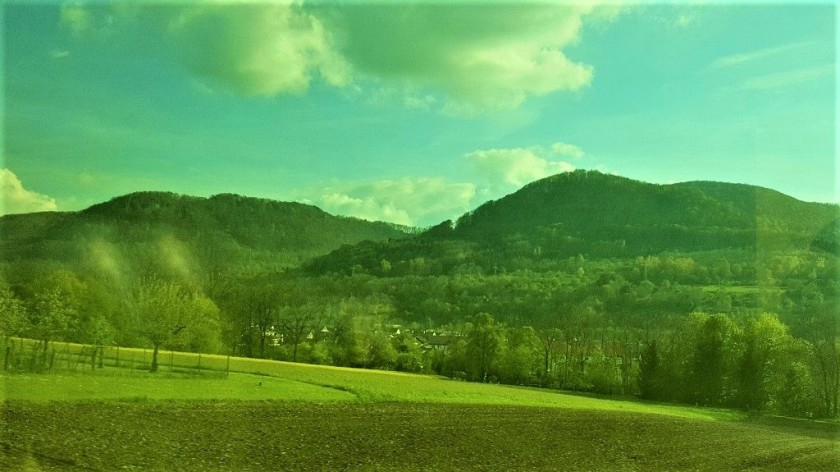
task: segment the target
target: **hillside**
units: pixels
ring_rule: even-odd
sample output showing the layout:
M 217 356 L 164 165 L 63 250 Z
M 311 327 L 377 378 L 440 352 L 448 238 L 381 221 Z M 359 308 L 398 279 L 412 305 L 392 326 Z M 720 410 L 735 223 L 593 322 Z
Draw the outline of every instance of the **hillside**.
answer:
M 203 198 L 160 192 L 141 192 L 118 197 L 78 212 L 52 212 L 5 216 L 0 219 L 0 261 L 11 262 L 37 261 L 81 268 L 91 264 L 101 265 L 103 257 L 114 259 L 116 263 L 137 266 L 163 264 L 173 265 L 173 259 L 190 270 L 256 265 L 273 269 L 295 265 L 312 256 L 324 254 L 342 245 L 357 243 L 366 239 L 379 240 L 405 235 L 402 230 L 392 225 L 330 215 L 313 206 L 226 194 Z
M 456 223 L 445 222 L 412 239 L 387 243 L 364 243 L 355 248 L 344 248 L 309 264 L 308 269 L 314 272 L 341 271 L 355 265 L 376 272 L 381 261 L 398 262 L 422 257 L 437 270 L 448 272 L 472 263 L 484 269 L 513 266 L 512 260 L 526 258 L 536 263 L 582 255 L 598 258 L 618 257 L 623 258 L 671 252 L 689 253 L 715 251 L 766 252 L 778 250 L 837 250 L 833 243 L 839 211 L 836 205 L 803 202 L 772 190 L 748 185 L 713 182 L 691 182 L 668 185 L 657 185 L 591 171 L 576 171 L 536 181 L 501 199 L 488 202 L 459 218 Z

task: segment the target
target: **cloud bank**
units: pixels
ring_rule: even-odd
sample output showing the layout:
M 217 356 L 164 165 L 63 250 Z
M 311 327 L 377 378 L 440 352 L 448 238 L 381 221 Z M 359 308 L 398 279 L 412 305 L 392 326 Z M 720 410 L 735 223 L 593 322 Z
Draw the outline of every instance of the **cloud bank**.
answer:
M 514 108 L 530 97 L 561 91 L 578 91 L 591 83 L 594 68 L 569 58 L 564 50 L 581 40 L 582 26 L 587 15 L 597 22 L 606 18 L 593 4 L 404 5 L 272 3 L 217 2 L 209 4 L 114 6 L 105 14 L 103 6 L 65 6 L 60 18 L 71 31 L 81 34 L 96 28 L 116 29 L 119 25 L 134 24 L 136 31 L 161 36 L 180 63 L 194 75 L 217 82 L 244 94 L 270 96 L 305 92 L 316 78 L 331 86 L 361 90 L 388 87 L 404 90 L 408 96 L 425 96 L 430 92 L 443 95 L 447 101 L 478 108 Z
M 467 211 L 476 191 L 475 186 L 470 183 L 454 183 L 442 178 L 404 178 L 395 180 L 382 180 L 353 184 L 345 184 L 339 187 L 325 189 L 314 201 L 328 212 L 342 214 L 370 220 L 386 221 L 411 226 L 430 225 Z
M 53 198 L 25 189 L 20 179 L 9 169 L 4 168 L 0 170 L 0 191 L 2 191 L 0 202 L 0 215 L 46 211 L 57 211 L 57 202 Z

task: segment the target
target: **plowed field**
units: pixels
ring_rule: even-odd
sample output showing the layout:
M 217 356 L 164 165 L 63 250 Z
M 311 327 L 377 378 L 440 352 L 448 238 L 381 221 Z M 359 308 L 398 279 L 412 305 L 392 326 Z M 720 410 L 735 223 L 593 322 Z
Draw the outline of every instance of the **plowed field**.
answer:
M 522 406 L 401 403 L 200 402 L 167 401 L 113 402 L 68 403 L 8 403 L 1 405 L 4 423 L 0 429 L 0 470 L 164 470 L 168 471 L 241 470 L 388 470 L 427 471 L 498 470 L 615 470 L 638 471 L 663 470 L 736 470 L 823 471 L 840 470 L 840 446 L 836 425 L 819 426 L 810 422 L 777 424 L 762 422 L 707 421 L 652 414 Z

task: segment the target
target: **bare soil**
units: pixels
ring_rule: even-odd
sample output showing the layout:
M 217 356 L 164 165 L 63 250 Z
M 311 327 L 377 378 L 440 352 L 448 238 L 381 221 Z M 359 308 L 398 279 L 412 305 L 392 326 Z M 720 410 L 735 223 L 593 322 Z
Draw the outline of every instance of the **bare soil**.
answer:
M 646 471 L 655 470 L 736 470 L 823 471 L 840 470 L 840 432 L 835 425 L 817 425 L 807 422 L 750 421 L 746 422 L 700 421 L 664 416 L 617 412 L 501 406 L 395 403 L 361 404 L 357 403 L 209 402 L 102 402 L 94 403 L 8 403 L 0 406 L 0 470 L 164 470 L 168 471 L 243 470 L 314 471 L 367 470 L 445 471 L 592 470 Z

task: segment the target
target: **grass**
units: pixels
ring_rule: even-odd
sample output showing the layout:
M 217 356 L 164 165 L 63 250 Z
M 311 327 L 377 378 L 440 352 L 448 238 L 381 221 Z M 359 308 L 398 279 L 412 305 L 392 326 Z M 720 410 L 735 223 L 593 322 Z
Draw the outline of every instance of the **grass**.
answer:
M 197 354 L 164 352 L 161 356 L 162 371 L 154 374 L 139 369 L 117 368 L 116 356 L 106 351 L 105 369 L 81 369 L 43 374 L 16 374 L 1 376 L 0 470 L 325 470 L 392 471 L 439 470 L 840 470 L 838 425 L 763 419 L 746 421 L 738 412 L 579 395 L 535 388 L 470 383 L 431 376 L 203 355 L 199 371 Z M 121 365 L 146 365 L 149 356 L 141 350 L 120 349 Z M 65 346 L 65 352 L 82 352 L 78 346 Z
M 64 374 L 22 374 L 0 377 L 4 388 L 0 392 L 0 401 L 73 402 L 107 400 L 242 400 L 246 401 L 259 400 L 304 401 L 315 402 L 354 401 L 356 397 L 351 393 L 281 378 L 233 373 L 227 378 L 215 375 L 205 376 L 190 374 L 156 373 L 127 374 L 120 372 L 106 374 L 84 372 Z
M 184 373 L 159 372 L 154 374 L 134 369 L 110 368 L 40 375 L 28 374 L 7 375 L 0 378 L 5 387 L 0 393 L 1 400 L 46 402 L 50 401 L 127 400 L 230 400 L 351 401 L 368 403 L 397 402 L 448 404 L 501 405 L 617 411 L 664 415 L 703 420 L 733 420 L 743 416 L 733 411 L 660 404 L 565 393 L 552 390 L 466 382 L 426 375 L 290 363 L 277 361 L 210 355 L 201 355 L 202 368 L 220 370 L 187 370 L 197 365 L 198 354 L 161 352 L 161 365 L 184 369 Z M 122 358 L 149 359 L 144 350 L 120 348 Z M 229 367 L 229 377 L 225 379 L 222 371 Z

